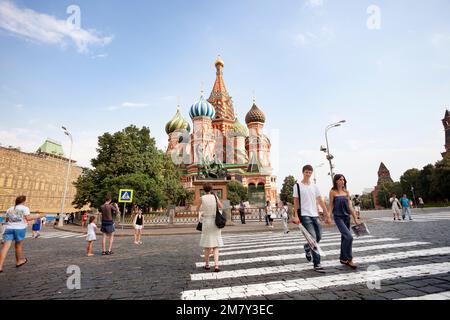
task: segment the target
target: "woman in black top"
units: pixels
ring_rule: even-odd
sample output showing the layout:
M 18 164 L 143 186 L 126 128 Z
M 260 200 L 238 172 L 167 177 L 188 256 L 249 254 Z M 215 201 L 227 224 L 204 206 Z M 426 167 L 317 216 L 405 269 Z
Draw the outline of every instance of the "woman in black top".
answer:
M 135 215 L 133 223 L 135 230 L 135 239 L 134 243 L 137 244 L 142 244 L 141 238 L 142 230 L 144 226 L 144 217 L 142 213 L 142 209 L 138 208 L 137 210 L 137 214 Z

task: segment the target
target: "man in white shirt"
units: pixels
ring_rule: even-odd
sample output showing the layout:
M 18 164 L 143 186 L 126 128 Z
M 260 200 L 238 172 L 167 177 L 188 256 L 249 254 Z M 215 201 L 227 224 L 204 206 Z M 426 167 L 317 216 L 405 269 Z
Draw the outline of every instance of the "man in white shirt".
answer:
M 317 208 L 317 203 L 322 207 L 325 213 L 325 223 L 330 224 L 331 222 L 331 218 L 326 205 L 322 198 L 319 190 L 316 185 L 311 183 L 311 177 L 313 173 L 313 167 L 310 165 L 305 165 L 302 170 L 303 178 L 301 182 L 297 182 L 293 187 L 294 207 L 294 217 L 293 222 L 297 224 L 301 223 L 315 239 L 318 244 L 321 239 L 321 229 L 318 211 Z M 320 264 L 320 255 L 313 251 L 307 243 L 304 247 L 306 255 L 306 259 L 309 261 L 313 260 L 314 270 L 319 272 L 323 272 L 323 269 Z

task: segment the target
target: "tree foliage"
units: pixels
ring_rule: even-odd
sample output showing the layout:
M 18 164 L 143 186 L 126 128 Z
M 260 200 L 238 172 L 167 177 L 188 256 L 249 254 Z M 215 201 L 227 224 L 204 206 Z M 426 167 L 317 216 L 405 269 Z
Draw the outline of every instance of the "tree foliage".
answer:
M 420 170 L 416 168 L 406 170 L 402 175 L 399 182 L 391 183 L 385 183 L 380 186 L 377 200 L 380 205 L 386 206 L 386 198 L 389 199 L 394 192 L 399 198 L 405 193 L 413 202 L 417 203 L 417 199 L 421 197 L 425 203 L 429 203 L 448 202 L 450 198 L 450 157 L 448 156 L 435 163 L 435 165 L 429 164 L 425 166 Z
M 280 200 L 284 202 L 291 203 L 292 205 L 293 201 L 293 188 L 295 184 L 295 177 L 291 175 L 289 175 L 284 179 L 281 191 L 280 192 Z
M 234 180 L 227 183 L 227 197 L 231 204 L 232 205 L 236 205 L 240 203 L 240 201 L 248 201 L 248 189 L 242 185 L 239 181 Z
M 168 156 L 156 148 L 155 139 L 150 137 L 150 130 L 146 126 L 140 129 L 132 125 L 114 134 L 106 133 L 98 138 L 97 158 L 91 159 L 92 169 L 85 169 L 75 184 L 77 192 L 73 203 L 78 209 L 87 204 L 97 208 L 102 204 L 104 196 L 108 194 L 112 195 L 113 200 L 117 200 L 119 189 L 129 188 L 134 190 L 133 202 L 144 208 L 158 208 L 165 207 L 169 204 L 179 204 L 192 199 L 192 194 L 183 188 L 180 182 L 180 174 L 178 169 Z

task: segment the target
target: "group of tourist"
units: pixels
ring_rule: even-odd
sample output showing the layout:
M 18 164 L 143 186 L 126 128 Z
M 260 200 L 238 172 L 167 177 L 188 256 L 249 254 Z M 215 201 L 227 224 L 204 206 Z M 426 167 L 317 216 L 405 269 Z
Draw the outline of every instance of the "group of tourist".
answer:
M 390 201 L 394 219 L 394 221 L 401 221 L 405 220 L 406 216 L 408 217 L 411 222 L 412 220 L 411 213 L 412 201 L 407 198 L 406 194 L 403 195 L 400 199 L 400 201 L 396 196 L 396 194 L 392 194 Z M 423 202 L 422 198 L 419 198 L 420 203 L 422 208 L 423 208 Z M 400 220 L 400 209 L 402 212 L 402 220 Z
M 302 168 L 303 177 L 301 181 L 296 183 L 293 188 L 294 206 L 294 212 L 293 223 L 303 225 L 318 244 L 321 239 L 321 224 L 319 219 L 318 204 L 325 212 L 325 223 L 331 224 L 331 212 L 341 236 L 340 263 L 354 269 L 358 268 L 353 260 L 352 249 L 353 237 L 350 229 L 351 217 L 353 217 L 355 224 L 360 224 L 359 212 L 354 209 L 345 176 L 341 174 L 334 175 L 333 184 L 329 194 L 329 208 L 324 202 L 317 186 L 310 181 L 313 173 L 313 168 L 310 164 Z M 203 224 L 200 245 L 204 250 L 204 269 L 211 270 L 209 262 L 210 255 L 214 254 L 214 272 L 220 271 L 219 264 L 219 249 L 223 244 L 221 230 L 215 224 L 214 219 L 217 211 L 222 205 L 215 195 L 211 193 L 212 187 L 208 182 L 203 187 L 205 194 L 200 198 L 199 213 L 199 219 Z M 313 262 L 313 271 L 324 272 L 319 253 L 306 243 L 304 247 L 306 259 Z M 288 224 L 288 205 L 284 203 L 275 210 L 281 215 L 285 233 L 289 233 Z M 266 223 L 269 227 L 273 227 L 273 220 L 277 215 L 267 201 L 266 212 Z M 245 207 L 241 201 L 240 208 L 241 222 L 245 224 Z

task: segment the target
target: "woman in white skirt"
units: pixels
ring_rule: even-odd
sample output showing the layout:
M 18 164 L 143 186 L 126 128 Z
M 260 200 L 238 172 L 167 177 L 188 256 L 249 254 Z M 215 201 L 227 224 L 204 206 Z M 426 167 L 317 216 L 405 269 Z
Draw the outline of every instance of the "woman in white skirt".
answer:
M 200 246 L 204 248 L 205 266 L 205 270 L 210 270 L 209 261 L 209 256 L 213 251 L 214 257 L 214 271 L 219 273 L 219 247 L 223 246 L 223 243 L 221 235 L 221 230 L 215 225 L 216 208 L 217 205 L 220 210 L 222 208 L 222 204 L 215 194 L 211 194 L 212 186 L 210 183 L 206 183 L 202 186 L 205 193 L 201 198 L 199 209 L 199 219 L 202 223 L 202 232 L 200 242 Z

